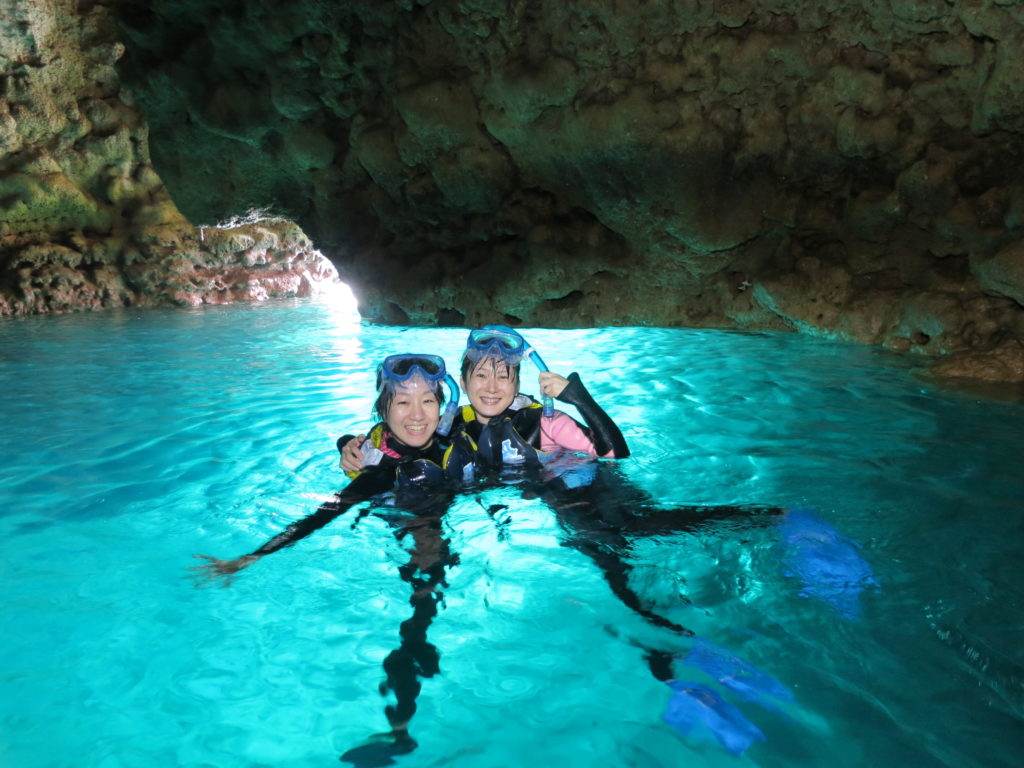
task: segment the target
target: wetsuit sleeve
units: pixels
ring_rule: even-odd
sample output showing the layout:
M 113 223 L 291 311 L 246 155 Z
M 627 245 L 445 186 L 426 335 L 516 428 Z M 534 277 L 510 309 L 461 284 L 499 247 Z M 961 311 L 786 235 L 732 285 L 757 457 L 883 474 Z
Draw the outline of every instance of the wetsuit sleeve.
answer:
M 582 383 L 578 374 L 574 372 L 568 378 L 569 383 L 557 398 L 560 401 L 572 405 L 579 411 L 591 433 L 594 446 L 599 456 L 611 455 L 616 458 L 627 458 L 631 453 L 620 430 L 607 414 L 593 399 Z
M 289 525 L 286 529 L 250 554 L 256 556 L 263 556 L 277 551 L 294 543 L 326 525 L 355 505 L 392 488 L 396 479 L 393 467 L 373 467 L 363 472 L 331 500 L 325 503 L 314 513 Z

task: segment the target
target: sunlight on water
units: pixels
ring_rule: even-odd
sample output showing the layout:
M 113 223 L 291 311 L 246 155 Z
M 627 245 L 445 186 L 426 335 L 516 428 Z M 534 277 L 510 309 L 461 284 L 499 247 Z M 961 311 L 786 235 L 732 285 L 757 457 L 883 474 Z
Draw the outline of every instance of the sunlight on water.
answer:
M 690 639 L 649 623 L 615 597 L 595 563 L 567 544 L 567 532 L 547 504 L 514 485 L 468 488 L 446 514 L 446 535 L 458 557 L 428 639 L 440 652 L 440 674 L 425 678 L 411 730 L 420 747 L 394 763 L 411 766 L 717 766 L 744 760 L 771 766 L 1016 766 L 1024 740 L 1024 576 L 1019 458 L 1024 448 L 1024 407 L 936 389 L 913 373 L 913 361 L 876 350 L 780 334 L 621 328 L 565 331 L 524 329 L 554 371 L 579 371 L 591 392 L 623 429 L 634 455 L 600 473 L 627 513 L 679 521 L 674 531 L 634 537 L 628 581 L 648 609 L 696 632 Z M 0 636 L 0 765 L 20 768 L 180 766 L 338 766 L 338 756 L 385 729 L 382 662 L 399 644 L 399 625 L 410 617 L 409 588 L 396 572 L 409 557 L 385 521 L 371 514 L 352 528 L 352 514 L 239 574 L 231 588 L 195 588 L 187 570 L 195 553 L 242 555 L 311 511 L 343 484 L 334 443 L 338 435 L 369 428 L 375 365 L 388 353 L 428 350 L 457 365 L 466 330 L 377 327 L 358 320 L 350 296 L 189 310 L 122 311 L 0 321 L 0 388 L 4 418 L 0 458 L 0 553 L 5 611 Z M 788 515 L 697 521 L 678 508 L 730 504 L 785 508 Z M 676 682 L 667 685 L 652 674 L 651 654 L 664 656 Z M 535 371 L 524 368 L 524 392 L 535 392 Z

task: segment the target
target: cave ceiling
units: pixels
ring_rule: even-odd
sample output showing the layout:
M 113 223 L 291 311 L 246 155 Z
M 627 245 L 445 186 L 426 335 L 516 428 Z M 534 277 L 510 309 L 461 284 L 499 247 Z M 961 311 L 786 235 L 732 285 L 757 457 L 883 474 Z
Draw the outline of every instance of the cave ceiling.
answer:
M 378 2 L 156 0 L 145 3 L 78 3 L 78 11 L 109 11 L 117 39 L 116 72 L 127 108 L 141 115 L 134 136 L 179 211 L 193 226 L 206 227 L 248 215 L 283 216 L 297 223 L 354 289 L 365 317 L 385 323 L 458 325 L 492 322 L 543 326 L 642 325 L 790 329 L 940 356 L 997 351 L 1011 361 L 1024 337 L 1024 143 L 1023 9 L 1014 1 L 889 0 L 844 3 L 599 0 L 583 4 L 514 0 L 454 0 Z

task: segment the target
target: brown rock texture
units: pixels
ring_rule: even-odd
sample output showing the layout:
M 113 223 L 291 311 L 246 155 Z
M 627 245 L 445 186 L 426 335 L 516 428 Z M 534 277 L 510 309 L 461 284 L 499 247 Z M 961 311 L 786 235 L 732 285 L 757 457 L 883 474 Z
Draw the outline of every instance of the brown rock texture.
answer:
M 81 232 L 116 238 L 124 217 L 112 199 L 147 200 L 144 210 L 169 205 L 146 152 L 177 205 L 193 224 L 211 224 L 255 208 L 294 220 L 331 259 L 371 320 L 416 324 L 645 325 L 791 329 L 967 363 L 955 370 L 1014 380 L 1024 378 L 1013 356 L 1024 335 L 1021 235 L 1024 231 L 1024 7 L 1010 0 L 862 0 L 845 3 L 781 1 L 613 0 L 573 3 L 533 0 L 360 0 L 343 3 L 267 0 L 80 3 L 16 2 L 17 9 L 50 9 L 52 45 L 33 21 L 33 46 L 3 59 L 7 110 L 35 114 L 56 98 L 40 82 L 40 74 L 81 58 L 75 104 L 60 103 L 42 140 L 88 148 L 77 165 L 48 180 L 46 205 L 77 222 Z M 25 160 L 27 175 L 57 173 Z M 135 185 L 122 198 L 114 178 Z
M 217 303 L 274 296 L 309 295 L 335 274 L 296 225 L 279 219 L 255 222 L 230 231 L 220 228 L 200 230 L 181 216 L 148 158 L 148 132 L 114 68 L 125 49 L 109 7 L 102 3 L 37 0 L 31 2 L 4 0 L 0 22 L 0 315 L 66 311 L 130 305 Z
M 1024 231 L 1024 79 L 1019 51 L 1024 50 L 1024 11 L 1017 3 L 922 0 L 841 3 L 600 0 L 584 4 L 505 0 L 325 4 L 248 1 L 210 10 L 197 0 L 162 0 L 122 12 L 129 51 L 124 66 L 153 131 L 155 162 L 187 215 L 228 215 L 240 205 L 268 206 L 299 221 L 352 285 L 367 316 L 384 322 L 461 324 L 494 321 L 554 326 L 626 324 L 784 328 L 936 355 L 1005 355 L 1007 341 L 1024 337 L 1021 235 Z

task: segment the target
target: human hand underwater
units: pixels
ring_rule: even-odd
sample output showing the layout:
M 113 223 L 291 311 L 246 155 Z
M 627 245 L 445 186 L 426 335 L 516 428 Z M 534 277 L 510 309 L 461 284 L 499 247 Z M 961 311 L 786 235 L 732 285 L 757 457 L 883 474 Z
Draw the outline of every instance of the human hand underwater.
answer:
M 206 564 L 192 567 L 188 569 L 194 573 L 193 579 L 196 586 L 203 586 L 213 582 L 220 582 L 220 586 L 225 587 L 230 586 L 236 573 L 260 559 L 258 555 L 247 555 L 230 560 L 223 560 L 210 556 L 195 554 L 195 558 L 210 561 Z
M 363 466 L 364 457 L 360 447 L 367 436 L 361 434 L 350 440 L 344 446 L 341 452 L 340 467 L 347 473 L 359 472 Z

